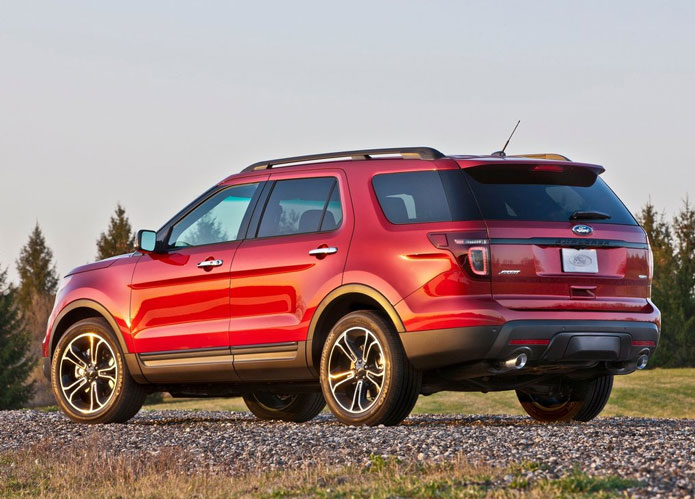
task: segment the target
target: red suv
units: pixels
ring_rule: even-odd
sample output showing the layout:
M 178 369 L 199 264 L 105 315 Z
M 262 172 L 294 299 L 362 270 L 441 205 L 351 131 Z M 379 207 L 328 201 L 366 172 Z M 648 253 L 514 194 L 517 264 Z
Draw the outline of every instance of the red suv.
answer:
M 157 231 L 139 231 L 136 252 L 78 267 L 63 280 L 43 345 L 44 366 L 61 409 L 73 420 L 90 423 L 124 422 L 138 412 L 148 392 L 165 391 L 176 397 L 241 396 L 258 418 L 306 422 L 328 405 L 337 418 L 346 424 L 397 424 L 410 413 L 419 395 L 443 391 L 515 391 L 527 414 L 540 421 L 590 420 L 599 414 L 610 395 L 614 376 L 645 368 L 659 341 L 660 312 L 649 299 L 653 259 L 644 230 L 601 178 L 602 166 L 573 162 L 557 154 L 518 156 L 446 156 L 429 147 L 342 152 L 263 161 L 223 180 L 193 201 Z

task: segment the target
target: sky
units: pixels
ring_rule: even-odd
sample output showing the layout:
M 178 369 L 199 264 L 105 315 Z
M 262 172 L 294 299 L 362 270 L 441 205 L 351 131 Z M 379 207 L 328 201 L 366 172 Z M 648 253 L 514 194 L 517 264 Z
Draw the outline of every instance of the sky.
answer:
M 559 152 L 575 160 L 605 165 L 604 178 L 634 213 L 649 199 L 669 216 L 675 213 L 687 195 L 695 196 L 695 128 L 695 1 L 422 1 L 280 2 L 184 1 L 52 2 L 0 0 L 0 268 L 9 267 L 11 279 L 16 280 L 15 261 L 37 220 L 56 258 L 59 275 L 96 258 L 96 241 L 119 202 L 124 205 L 134 229 L 156 229 L 208 186 L 254 162 L 264 159 L 346 149 L 428 145 L 448 154 L 485 154 L 500 149 L 517 120 L 522 121 L 507 153 Z

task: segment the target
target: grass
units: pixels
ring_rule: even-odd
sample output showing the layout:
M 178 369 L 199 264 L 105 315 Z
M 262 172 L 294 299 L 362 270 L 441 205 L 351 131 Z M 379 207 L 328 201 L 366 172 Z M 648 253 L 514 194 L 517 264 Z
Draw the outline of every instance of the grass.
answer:
M 668 418 L 695 418 L 695 369 L 656 369 L 636 372 L 626 376 L 616 376 L 612 396 L 601 416 L 622 416 Z M 524 414 L 517 400 L 514 392 L 476 393 L 441 392 L 437 394 L 420 398 L 413 413 L 484 414 L 499 414 L 520 415 Z M 172 409 L 201 410 L 223 410 L 246 411 L 246 407 L 240 398 L 228 399 L 173 399 L 165 396 L 164 402 L 145 406 L 149 410 Z
M 494 468 L 474 466 L 461 459 L 441 464 L 402 463 L 395 459 L 372 456 L 367 466 L 314 467 L 299 470 L 243 473 L 192 471 L 188 469 L 179 449 L 163 449 L 156 455 L 138 453 L 113 455 L 99 450 L 97 445 L 86 438 L 64 448 L 57 454 L 48 441 L 26 450 L 0 454 L 0 497 L 26 496 L 79 498 L 128 497 L 374 497 L 609 497 L 624 496 L 631 489 L 642 486 L 640 482 L 615 476 L 591 476 L 576 469 L 569 474 L 558 478 L 529 478 L 528 472 L 539 470 L 541 465 L 525 462 L 506 468 Z

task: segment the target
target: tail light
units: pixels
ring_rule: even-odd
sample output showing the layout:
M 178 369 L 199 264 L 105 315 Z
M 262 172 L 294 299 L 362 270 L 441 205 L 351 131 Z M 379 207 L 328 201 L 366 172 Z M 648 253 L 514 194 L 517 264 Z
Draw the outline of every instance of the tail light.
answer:
M 428 238 L 435 247 L 442 249 L 446 249 L 452 252 L 462 269 L 475 277 L 489 277 L 490 273 L 490 259 L 489 240 L 485 231 L 470 231 L 468 232 L 436 233 L 428 234 Z

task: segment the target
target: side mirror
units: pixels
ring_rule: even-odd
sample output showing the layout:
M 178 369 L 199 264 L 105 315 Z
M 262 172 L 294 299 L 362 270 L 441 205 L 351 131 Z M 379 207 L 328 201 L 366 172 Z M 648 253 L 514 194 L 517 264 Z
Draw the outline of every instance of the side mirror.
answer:
M 149 230 L 138 230 L 136 238 L 136 249 L 143 252 L 154 252 L 156 247 L 156 232 Z

